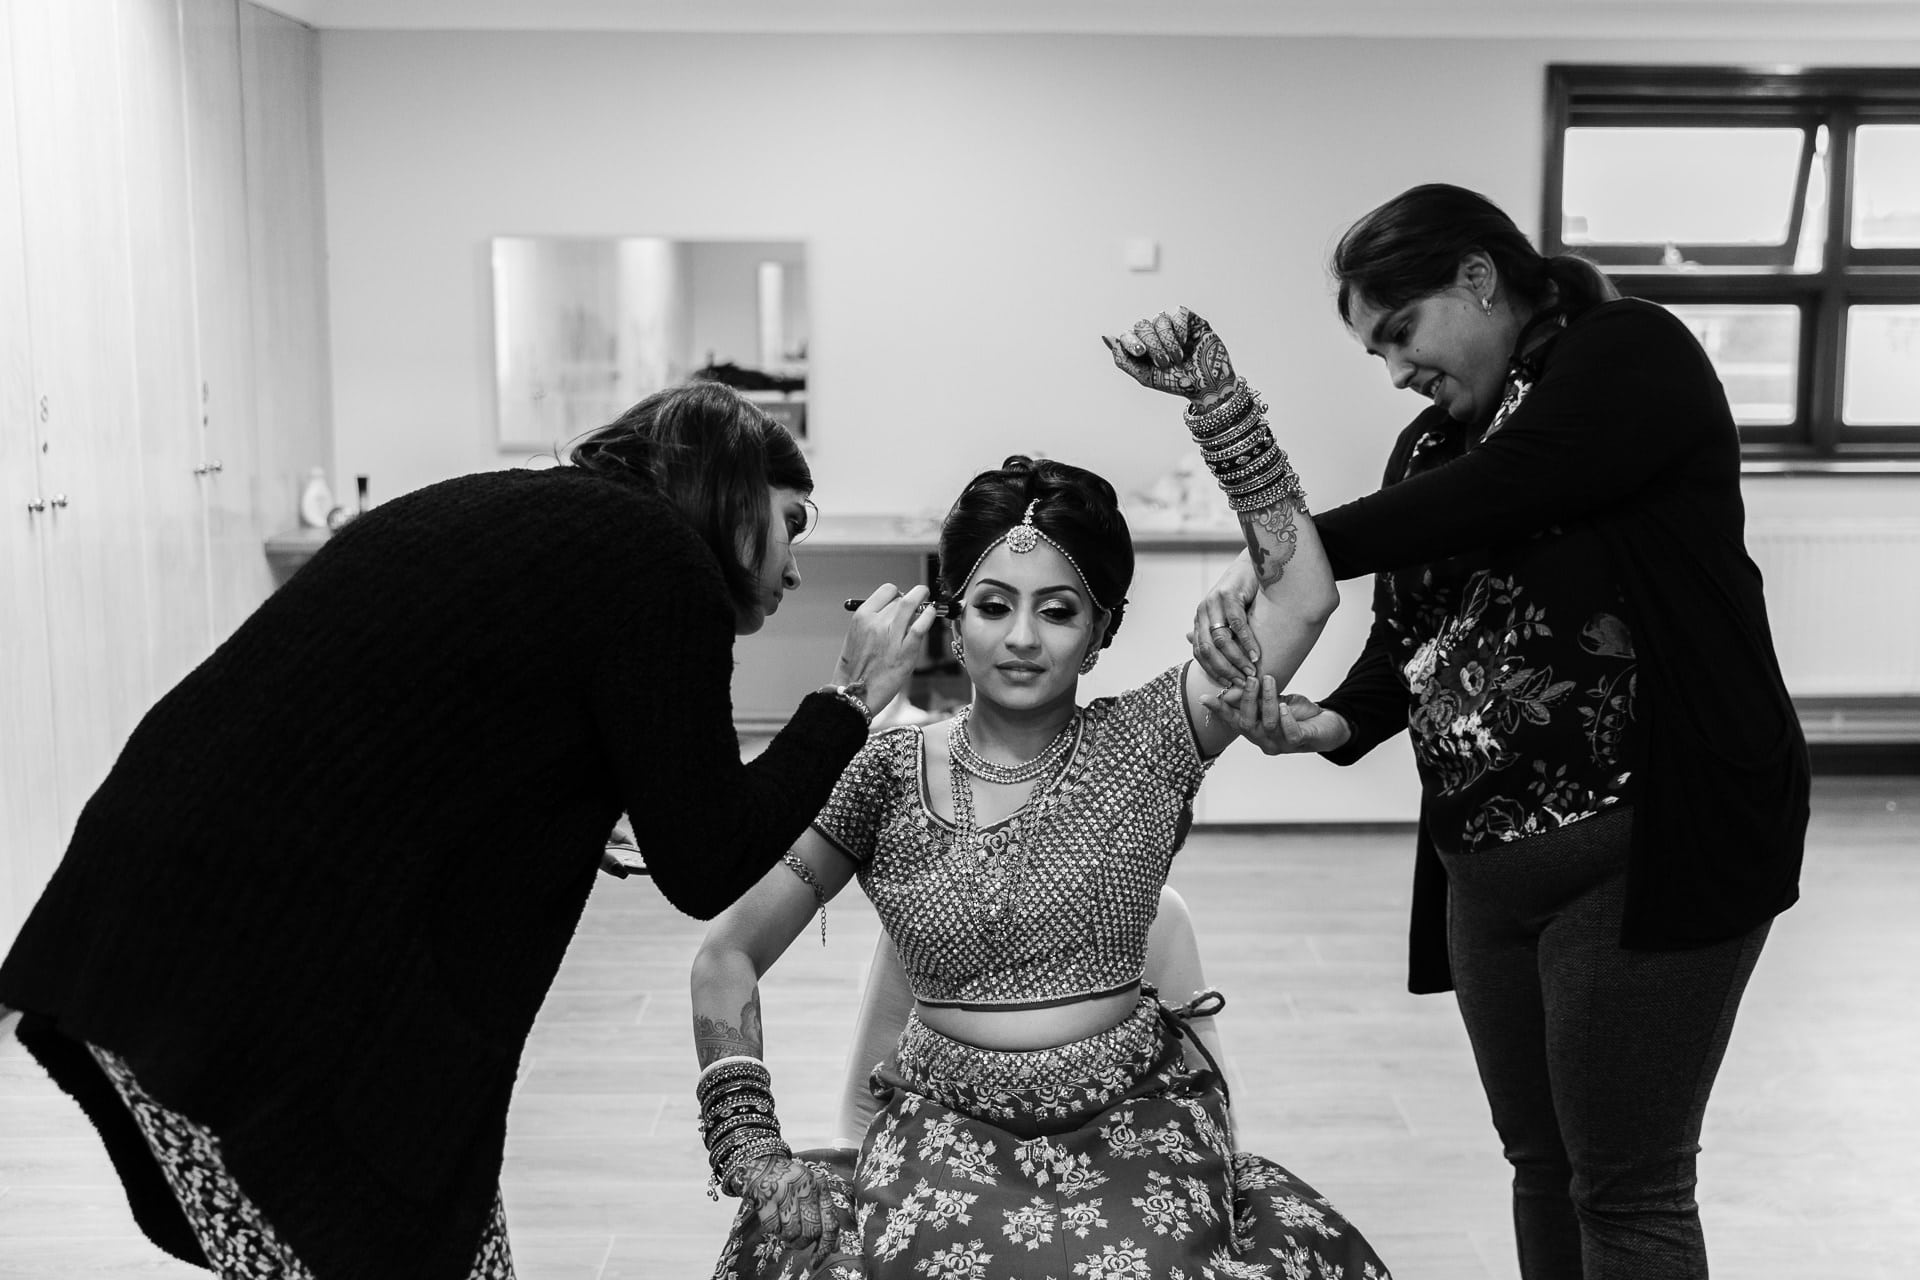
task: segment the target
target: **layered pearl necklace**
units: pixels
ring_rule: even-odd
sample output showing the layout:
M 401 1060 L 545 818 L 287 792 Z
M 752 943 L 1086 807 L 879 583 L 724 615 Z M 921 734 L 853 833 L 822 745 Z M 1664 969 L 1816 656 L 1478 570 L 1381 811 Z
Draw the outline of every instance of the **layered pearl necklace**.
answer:
M 1063 765 L 1077 739 L 1082 714 L 1077 708 L 1058 734 L 1036 757 L 1010 767 L 985 760 L 972 746 L 965 731 L 969 708 L 961 709 L 948 733 L 949 770 L 955 827 L 955 851 L 963 855 L 972 850 L 985 890 L 978 905 L 982 915 L 991 924 L 998 925 L 1012 902 L 1024 868 L 1027 845 L 1027 821 L 1034 811 L 1033 796 L 1007 824 L 985 833 L 978 830 L 969 775 L 995 784 L 1019 784 L 1048 778 Z

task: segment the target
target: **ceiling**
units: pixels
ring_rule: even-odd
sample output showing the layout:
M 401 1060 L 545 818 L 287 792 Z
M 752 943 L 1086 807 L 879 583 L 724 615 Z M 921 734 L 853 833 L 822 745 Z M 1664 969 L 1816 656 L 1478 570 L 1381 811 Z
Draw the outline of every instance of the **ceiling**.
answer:
M 1532 37 L 1734 39 L 1920 39 L 1920 0 L 255 0 L 263 5 L 320 29 L 754 33 L 1232 35 L 1527 38 Z

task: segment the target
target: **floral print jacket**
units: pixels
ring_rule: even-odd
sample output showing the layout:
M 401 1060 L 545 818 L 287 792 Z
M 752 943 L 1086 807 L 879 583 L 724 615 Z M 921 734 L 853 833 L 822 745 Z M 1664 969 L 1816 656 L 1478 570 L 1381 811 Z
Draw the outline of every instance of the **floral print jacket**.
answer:
M 1556 829 L 1622 803 L 1632 772 L 1630 730 L 1634 721 L 1637 664 L 1628 612 L 1598 539 L 1577 522 L 1503 545 L 1385 576 L 1383 596 L 1399 675 L 1410 695 L 1408 723 L 1427 796 L 1429 829 L 1441 850 L 1468 852 Z M 1483 433 L 1454 422 L 1430 430 L 1415 444 L 1407 463 L 1408 476 L 1444 463 L 1494 434 L 1526 397 L 1531 384 L 1516 376 L 1492 424 Z

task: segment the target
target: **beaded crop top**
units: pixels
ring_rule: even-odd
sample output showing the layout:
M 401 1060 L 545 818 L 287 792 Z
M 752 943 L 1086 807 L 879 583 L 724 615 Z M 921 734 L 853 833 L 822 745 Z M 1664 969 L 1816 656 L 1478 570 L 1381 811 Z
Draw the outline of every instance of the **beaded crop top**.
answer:
M 1087 705 L 1077 741 L 1059 775 L 1039 787 L 1018 814 L 980 831 L 971 849 L 957 849 L 954 825 L 930 811 L 928 785 L 946 787 L 946 778 L 927 778 L 921 729 L 909 726 L 876 733 L 848 767 L 814 825 L 833 845 L 859 864 L 858 877 L 896 948 L 915 996 L 924 1004 L 987 1010 L 1049 1007 L 1121 991 L 1139 982 L 1158 898 L 1209 762 L 1200 758 L 1183 700 L 1184 663 L 1132 691 Z

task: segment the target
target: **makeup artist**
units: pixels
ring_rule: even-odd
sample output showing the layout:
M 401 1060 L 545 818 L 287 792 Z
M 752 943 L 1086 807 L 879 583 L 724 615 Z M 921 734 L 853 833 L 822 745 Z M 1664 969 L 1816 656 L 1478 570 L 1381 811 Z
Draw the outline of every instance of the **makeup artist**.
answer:
M 510 1095 L 523 1046 L 592 887 L 609 827 L 626 810 L 660 892 L 689 915 L 710 918 L 751 887 L 803 831 L 867 736 L 869 715 L 900 690 L 932 619 L 924 588 L 881 587 L 854 613 L 839 663 L 760 757 L 743 765 L 729 712 L 733 636 L 754 633 L 799 580 L 792 544 L 809 526 L 811 473 L 786 431 L 724 386 L 698 383 L 652 396 L 573 447 L 561 467 L 467 475 L 388 502 L 351 523 L 144 718 L 81 816 L 68 851 L 0 970 L 0 1002 L 24 1011 L 19 1037 L 99 1128 L 143 1230 L 167 1252 L 228 1277 L 502 1278 L 514 1274 L 497 1189 Z

